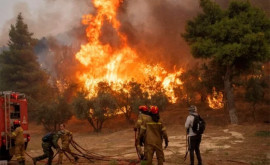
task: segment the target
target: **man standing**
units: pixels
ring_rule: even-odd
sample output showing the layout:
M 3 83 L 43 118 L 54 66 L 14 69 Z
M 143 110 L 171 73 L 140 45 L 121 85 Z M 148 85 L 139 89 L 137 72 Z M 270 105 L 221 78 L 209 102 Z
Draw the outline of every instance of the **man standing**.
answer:
M 164 138 L 165 142 L 165 148 L 167 148 L 168 144 L 168 137 L 166 132 L 166 128 L 164 127 L 163 123 L 159 118 L 159 114 L 158 107 L 154 106 L 151 106 L 150 111 L 152 119 L 151 120 L 146 122 L 141 125 L 140 140 L 143 136 L 145 140 L 145 147 L 147 150 L 147 165 L 152 165 L 152 161 L 154 153 L 156 153 L 157 158 L 158 162 L 158 165 L 163 165 L 164 160 L 165 161 L 162 144 Z
M 185 125 L 186 130 L 187 128 L 188 135 L 190 158 L 190 165 L 194 165 L 194 150 L 195 152 L 197 157 L 198 163 L 198 165 L 202 165 L 202 161 L 200 153 L 200 146 L 202 135 L 197 133 L 197 134 L 193 131 L 192 127 L 193 127 L 195 117 L 199 117 L 196 106 L 193 105 L 188 108 L 189 112 L 189 114 L 186 120 Z
M 63 124 L 60 124 L 60 131 L 59 131 L 62 144 L 62 150 L 60 151 L 59 152 L 58 164 L 62 164 L 63 154 L 63 152 L 67 152 L 68 153 L 74 157 L 75 163 L 78 159 L 78 157 L 71 152 L 69 145 L 72 139 L 72 132 L 68 131 L 70 130 L 65 129 L 65 124 L 61 123 Z
M 59 153 L 60 149 L 60 148 L 58 144 L 58 140 L 60 137 L 59 133 L 52 132 L 47 134 L 42 138 L 42 146 L 44 154 L 40 156 L 33 158 L 33 161 L 34 165 L 36 165 L 36 162 L 48 158 L 48 162 L 47 165 L 52 165 L 52 163 L 54 152 L 53 153 L 52 147 L 56 149 Z
M 18 120 L 16 120 L 12 123 L 14 124 L 14 129 L 15 129 L 11 134 L 11 138 L 15 140 L 15 156 L 17 160 L 19 163 L 19 165 L 25 165 L 25 156 L 24 158 L 25 148 L 24 141 L 23 130 L 21 126 L 20 125 L 20 121 Z
M 148 122 L 146 121 L 151 121 L 151 117 L 147 106 L 145 105 L 141 106 L 139 106 L 139 113 L 137 121 L 134 128 L 135 134 L 136 134 L 135 145 L 136 148 L 138 153 L 139 153 L 140 157 L 141 160 L 145 159 L 146 155 L 146 149 L 145 147 L 143 152 L 142 146 L 144 142 L 143 139 L 144 139 L 142 136 L 142 140 L 139 139 L 141 128 L 140 130 L 142 123 Z

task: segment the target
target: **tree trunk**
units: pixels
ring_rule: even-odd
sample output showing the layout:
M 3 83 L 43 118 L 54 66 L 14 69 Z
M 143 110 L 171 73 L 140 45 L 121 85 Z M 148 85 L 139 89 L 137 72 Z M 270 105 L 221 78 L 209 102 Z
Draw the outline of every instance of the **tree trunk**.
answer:
M 256 103 L 254 103 L 253 106 L 253 112 L 252 113 L 254 121 L 256 121 L 255 114 L 256 107 Z
M 126 112 L 124 114 L 126 119 L 130 124 L 134 124 L 134 122 L 131 118 L 131 116 L 132 112 L 130 108 L 129 110 L 127 106 L 125 106 L 126 110 Z
M 226 101 L 227 106 L 226 107 L 229 113 L 231 124 L 238 124 L 238 119 L 235 106 L 234 97 L 234 92 L 231 81 L 231 76 L 232 72 L 231 70 L 231 66 L 228 65 L 226 71 L 226 73 L 224 79 L 224 85 L 225 89 Z
M 98 132 L 98 130 L 93 121 L 91 118 L 87 118 L 88 121 L 94 130 L 94 132 Z
M 56 131 L 57 125 L 56 121 L 54 124 L 54 131 Z
M 100 121 L 99 127 L 98 128 L 98 132 L 101 132 L 103 125 L 104 121 Z

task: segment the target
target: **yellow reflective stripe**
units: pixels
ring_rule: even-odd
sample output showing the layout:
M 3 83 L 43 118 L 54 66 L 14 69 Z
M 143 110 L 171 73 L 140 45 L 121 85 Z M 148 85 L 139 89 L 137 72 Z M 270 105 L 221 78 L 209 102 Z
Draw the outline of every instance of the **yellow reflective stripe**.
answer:
M 159 124 L 159 125 L 163 123 L 157 122 L 158 123 L 154 122 L 148 122 L 145 124 Z
M 142 123 L 142 120 L 137 120 L 137 123 L 140 124 Z
M 141 129 L 146 129 L 146 127 L 142 126 L 141 125 Z

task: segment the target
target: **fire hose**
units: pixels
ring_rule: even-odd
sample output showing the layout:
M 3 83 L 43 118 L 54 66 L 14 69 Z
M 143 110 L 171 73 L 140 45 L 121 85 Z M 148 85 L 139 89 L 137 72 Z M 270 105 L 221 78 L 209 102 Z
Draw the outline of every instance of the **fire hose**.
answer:
M 71 145 L 78 153 L 62 150 L 61 150 L 68 159 L 70 162 L 74 162 L 73 161 L 68 154 L 83 158 L 84 158 L 91 162 L 92 163 L 95 161 L 111 161 L 113 160 L 118 161 L 131 162 L 136 164 L 140 162 L 140 160 L 129 159 L 119 158 L 117 157 L 122 156 L 127 154 L 131 154 L 130 153 L 120 154 L 112 156 L 107 156 L 95 153 L 85 149 L 86 148 L 81 147 L 77 142 L 72 139 L 71 139 L 70 143 Z M 32 159 L 34 158 L 27 153 L 25 154 Z M 56 156 L 59 152 L 58 152 L 52 157 L 55 158 Z M 45 163 L 47 162 L 45 161 L 40 161 Z M 136 139 L 136 134 L 135 137 Z M 134 153 L 133 151 L 132 153 Z
M 77 155 L 80 156 L 92 161 L 96 160 L 103 161 L 109 161 L 113 160 L 117 161 L 134 162 L 134 160 L 130 159 L 119 158 L 116 156 L 124 155 L 126 154 L 122 154 L 111 156 L 107 156 L 95 153 L 85 149 L 82 147 L 76 142 L 72 139 L 70 143 L 74 148 L 74 149 L 81 154 Z M 139 162 L 138 160 L 136 161 L 135 159 L 135 162 Z M 74 154 L 73 152 L 72 154 Z

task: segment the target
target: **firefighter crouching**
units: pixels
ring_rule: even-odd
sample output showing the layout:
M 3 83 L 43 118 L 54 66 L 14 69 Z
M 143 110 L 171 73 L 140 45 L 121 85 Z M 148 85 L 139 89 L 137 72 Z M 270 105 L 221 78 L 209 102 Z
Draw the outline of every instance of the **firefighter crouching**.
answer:
M 33 161 L 34 165 L 36 165 L 36 162 L 44 159 L 48 158 L 48 162 L 47 165 L 51 165 L 52 163 L 54 153 L 52 149 L 52 147 L 56 149 L 59 153 L 60 149 L 60 148 L 58 144 L 58 140 L 60 137 L 59 133 L 51 132 L 53 133 L 49 133 L 45 135 L 42 139 L 42 147 L 44 154 L 40 156 L 33 158 Z
M 19 120 L 15 120 L 13 123 L 14 127 L 15 130 L 11 133 L 11 138 L 14 139 L 15 143 L 14 152 L 15 152 L 15 156 L 19 164 L 20 165 L 25 165 L 25 156 L 24 158 L 25 151 L 25 147 L 24 143 L 25 143 L 24 141 L 23 130 L 20 124 L 20 121 Z
M 139 152 L 140 158 L 141 160 L 145 159 L 146 153 L 146 149 L 144 146 L 144 150 L 143 152 L 142 146 L 144 142 L 143 139 L 145 138 L 141 137 L 142 138 L 141 141 L 139 137 L 140 135 L 140 130 L 142 123 L 144 123 L 150 121 L 151 121 L 151 117 L 147 106 L 143 105 L 145 106 L 139 106 L 139 113 L 137 121 L 134 128 L 135 134 L 137 134 L 135 141 L 135 146 L 137 150 L 138 154 Z
M 156 153 L 156 156 L 158 161 L 158 165 L 163 165 L 163 161 L 164 163 L 165 161 L 162 144 L 164 138 L 165 142 L 165 148 L 167 148 L 168 144 L 168 137 L 166 132 L 166 128 L 164 126 L 162 121 L 160 120 L 159 115 L 158 107 L 156 106 L 151 106 L 150 109 L 151 117 L 152 117 L 151 121 L 148 121 L 142 124 L 141 126 L 141 130 L 139 138 L 141 139 L 143 136 L 145 140 L 145 147 L 147 151 L 147 157 L 146 155 L 147 161 L 147 165 L 152 165 L 152 161 L 154 153 Z
M 65 124 L 60 124 L 60 130 L 59 132 L 62 144 L 62 150 L 59 151 L 59 153 L 58 164 L 62 164 L 63 154 L 63 152 L 69 153 L 70 155 L 74 157 L 75 163 L 78 159 L 78 157 L 71 152 L 69 145 L 72 139 L 72 132 L 71 132 L 66 129 L 65 128 Z

